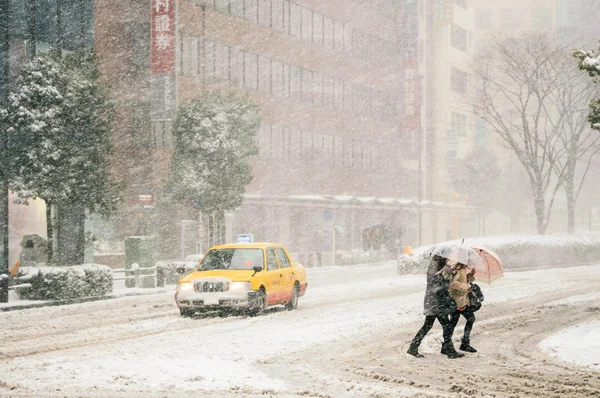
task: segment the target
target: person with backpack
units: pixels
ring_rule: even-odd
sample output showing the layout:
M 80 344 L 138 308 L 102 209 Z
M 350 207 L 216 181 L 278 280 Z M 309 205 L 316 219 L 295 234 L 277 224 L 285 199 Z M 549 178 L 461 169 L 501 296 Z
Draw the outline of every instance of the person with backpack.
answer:
M 467 282 L 469 285 L 468 296 L 468 304 L 462 308 L 458 308 L 456 312 L 451 317 L 451 321 L 454 329 L 459 321 L 461 314 L 466 320 L 463 335 L 459 349 L 466 352 L 475 353 L 478 351 L 470 345 L 470 335 L 474 324 L 476 320 L 475 313 L 477 311 L 481 308 L 484 297 L 480 287 L 474 283 L 475 273 L 475 268 L 466 275 Z

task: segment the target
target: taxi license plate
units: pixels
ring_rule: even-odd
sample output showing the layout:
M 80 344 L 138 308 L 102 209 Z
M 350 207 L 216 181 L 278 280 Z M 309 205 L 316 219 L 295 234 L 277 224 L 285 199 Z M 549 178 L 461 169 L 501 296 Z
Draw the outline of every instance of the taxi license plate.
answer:
M 218 305 L 219 303 L 219 302 L 218 298 L 205 298 L 204 301 L 204 305 Z

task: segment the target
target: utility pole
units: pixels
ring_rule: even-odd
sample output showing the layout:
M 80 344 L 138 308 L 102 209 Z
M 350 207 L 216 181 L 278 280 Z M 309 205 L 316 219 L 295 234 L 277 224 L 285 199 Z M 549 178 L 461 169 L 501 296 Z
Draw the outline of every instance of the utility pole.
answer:
M 9 271 L 9 262 L 8 251 L 9 241 L 8 206 L 9 202 L 8 189 L 8 182 L 9 174 L 4 166 L 0 171 L 0 234 L 2 237 L 0 243 L 0 302 L 8 303 Z M 0 0 L 0 108 L 6 107 L 8 101 L 9 81 L 10 76 L 9 31 L 9 0 Z M 8 144 L 8 136 L 7 132 L 4 128 L 0 127 L 0 155 L 3 159 L 7 150 Z

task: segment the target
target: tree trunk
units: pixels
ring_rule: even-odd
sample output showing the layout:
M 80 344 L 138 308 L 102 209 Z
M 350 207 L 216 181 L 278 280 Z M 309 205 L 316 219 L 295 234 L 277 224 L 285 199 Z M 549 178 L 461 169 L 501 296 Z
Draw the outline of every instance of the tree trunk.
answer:
M 543 189 L 540 183 L 537 183 L 534 192 L 534 205 L 536 218 L 537 230 L 537 235 L 544 235 L 546 231 L 547 226 L 546 213 L 546 209 L 544 193 Z
M 84 263 L 84 255 L 85 249 L 84 245 L 85 239 L 85 210 L 82 205 L 66 203 L 59 205 L 59 216 L 57 219 L 57 228 L 60 238 L 58 242 L 58 255 L 60 263 L 65 266 L 80 265 Z
M 53 241 L 54 237 L 53 230 L 52 209 L 52 205 L 50 201 L 46 201 L 46 209 L 47 237 L 47 241 L 48 263 L 52 262 L 54 256 L 53 249 Z
M 574 191 L 573 180 L 571 179 L 566 181 L 565 186 L 565 191 L 567 203 L 567 211 L 568 217 L 567 226 L 567 230 L 569 234 L 573 234 L 575 230 L 575 196 Z

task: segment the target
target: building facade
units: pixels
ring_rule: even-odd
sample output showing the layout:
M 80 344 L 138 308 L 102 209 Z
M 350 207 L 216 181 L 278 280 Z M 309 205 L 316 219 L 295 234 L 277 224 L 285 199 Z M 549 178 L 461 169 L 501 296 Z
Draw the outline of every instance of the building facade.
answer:
M 365 246 L 364 237 L 371 229 L 394 229 L 403 244 L 416 245 L 448 234 L 421 235 L 419 231 L 437 229 L 420 224 L 444 218 L 444 206 L 435 195 L 424 196 L 424 153 L 418 53 L 418 2 L 338 0 L 325 2 L 306 0 L 159 0 L 137 1 L 95 0 L 95 46 L 104 61 L 103 72 L 112 85 L 119 110 L 115 140 L 118 152 L 114 167 L 127 183 L 126 203 L 120 228 L 125 235 L 152 234 L 157 224 L 181 237 L 179 242 L 171 241 L 169 245 L 186 253 L 198 237 L 193 228 L 198 227 L 206 245 L 233 238 L 234 233 L 253 233 L 258 240 L 275 240 L 289 246 L 292 251 L 325 250 L 335 238 L 339 250 Z M 209 90 L 229 90 L 246 93 L 259 105 L 263 122 L 258 135 L 259 154 L 253 165 L 254 180 L 247 188 L 246 205 L 228 215 L 202 217 L 204 226 L 191 223 L 199 216 L 188 206 L 161 216 L 158 204 L 152 210 L 137 204 L 141 194 L 159 202 L 170 160 L 172 140 L 171 127 L 177 107 Z M 411 32 L 400 21 L 412 21 Z M 211 224 L 225 226 L 214 233 Z M 354 198 L 348 203 L 334 199 Z M 381 205 L 374 212 L 373 201 Z M 414 40 L 403 41 L 408 33 Z M 336 220 L 331 226 L 330 213 Z

